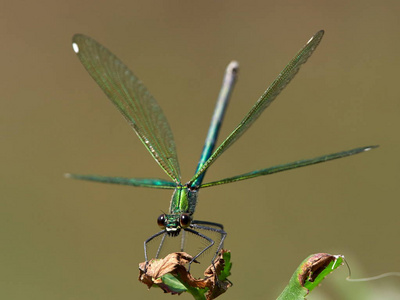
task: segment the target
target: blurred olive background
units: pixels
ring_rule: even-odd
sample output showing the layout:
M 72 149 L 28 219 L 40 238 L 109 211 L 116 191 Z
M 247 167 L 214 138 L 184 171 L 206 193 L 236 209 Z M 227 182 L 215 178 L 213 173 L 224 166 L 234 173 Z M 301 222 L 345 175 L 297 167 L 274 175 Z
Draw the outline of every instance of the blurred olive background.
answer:
M 91 183 L 64 179 L 66 172 L 132 177 L 166 177 L 121 116 L 86 72 L 72 50 L 71 39 L 74 33 L 83 33 L 93 37 L 121 58 L 146 85 L 162 107 L 174 132 L 184 181 L 192 176 L 200 154 L 225 67 L 233 58 L 241 64 L 240 74 L 221 134 L 221 139 L 230 132 L 297 51 L 321 28 L 327 31 L 320 46 L 295 79 L 245 135 L 210 168 L 205 181 L 215 180 L 278 164 L 367 145 L 380 144 L 377 150 L 319 165 L 202 190 L 195 215 L 197 219 L 222 222 L 228 233 L 225 248 L 232 250 L 234 287 L 220 299 L 275 299 L 297 266 L 309 254 L 323 252 L 346 255 L 355 278 L 400 270 L 399 208 L 400 125 L 399 76 L 399 1 L 156 1 L 116 0 L 112 1 L 3 1 L 0 15 L 1 49 L 1 194 L 0 299 L 162 299 L 168 296 L 156 289 L 148 291 L 137 279 L 139 262 L 143 261 L 143 241 L 158 230 L 155 218 L 169 207 L 170 191 Z M 400 299 L 399 278 L 390 278 L 368 283 L 348 283 L 346 266 L 328 278 L 312 299 Z M 337 294 L 336 287 L 346 291 Z M 201 260 L 203 268 L 209 260 Z

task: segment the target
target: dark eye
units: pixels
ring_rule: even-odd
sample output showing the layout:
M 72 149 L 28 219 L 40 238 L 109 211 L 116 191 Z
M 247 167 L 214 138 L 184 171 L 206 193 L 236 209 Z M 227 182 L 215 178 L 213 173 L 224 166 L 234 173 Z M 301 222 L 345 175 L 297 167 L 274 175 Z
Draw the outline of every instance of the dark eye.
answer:
M 180 223 L 181 227 L 185 228 L 189 226 L 190 224 L 191 219 L 189 215 L 190 214 L 182 214 L 180 217 Z
M 157 222 L 158 226 L 164 229 L 165 227 L 165 214 L 163 214 L 159 216 L 157 220 Z

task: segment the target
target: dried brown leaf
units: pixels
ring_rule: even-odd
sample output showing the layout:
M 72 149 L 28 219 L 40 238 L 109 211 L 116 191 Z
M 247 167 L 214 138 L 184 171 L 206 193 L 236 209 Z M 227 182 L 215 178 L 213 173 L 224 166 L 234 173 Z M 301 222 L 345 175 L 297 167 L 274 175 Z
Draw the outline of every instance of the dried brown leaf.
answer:
M 314 280 L 320 273 L 323 270 L 328 266 L 330 262 L 336 259 L 336 257 L 330 254 L 326 253 L 319 253 L 310 257 L 308 261 L 303 265 L 302 272 L 298 274 L 300 283 L 303 287 L 306 280 L 313 282 Z
M 189 273 L 185 267 L 191 260 L 192 256 L 184 252 L 178 252 L 172 253 L 161 259 L 153 259 L 148 262 L 146 273 L 144 272 L 146 264 L 145 262 L 139 264 L 139 268 L 140 272 L 138 280 L 150 287 L 156 285 L 162 289 L 165 293 L 178 294 L 172 290 L 163 282 L 162 277 L 166 274 L 170 274 L 179 279 L 180 282 L 188 288 L 208 289 L 206 296 L 208 300 L 214 299 L 223 293 L 233 284 L 228 280 L 221 281 L 217 279 L 224 267 L 224 263 L 223 254 L 228 251 L 222 249 L 214 261 L 204 272 L 204 278 L 200 279 L 196 279 Z

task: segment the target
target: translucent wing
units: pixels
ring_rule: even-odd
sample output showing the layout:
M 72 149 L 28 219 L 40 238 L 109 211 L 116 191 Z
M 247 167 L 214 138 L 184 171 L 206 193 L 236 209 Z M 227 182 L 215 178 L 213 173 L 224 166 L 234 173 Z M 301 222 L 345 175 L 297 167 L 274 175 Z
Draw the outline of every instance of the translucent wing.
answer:
M 162 179 L 148 178 L 131 178 L 117 177 L 113 177 L 94 175 L 89 175 L 69 174 L 65 174 L 66 177 L 74 179 L 91 181 L 116 184 L 133 186 L 140 187 L 145 187 L 163 189 L 176 189 L 176 183 L 168 181 Z
M 288 170 L 328 161 L 345 157 L 371 150 L 379 146 L 368 146 L 366 147 L 362 147 L 336 153 L 334 153 L 310 159 L 301 160 L 285 164 L 275 166 L 239 175 L 208 183 L 201 185 L 201 188 L 206 187 L 229 183 L 243 180 L 252 178 L 271 174 Z
M 286 86 L 294 77 L 302 66 L 312 54 L 322 39 L 324 33 L 323 29 L 315 34 L 287 65 L 275 80 L 258 100 L 245 117 L 226 139 L 222 143 L 205 163 L 201 169 L 196 173 L 190 181 L 191 182 L 195 181 L 214 161 L 236 141 L 253 123 Z
M 84 66 L 89 73 L 129 123 L 145 146 L 164 171 L 176 182 L 180 183 L 180 170 L 177 158 L 176 150 L 172 132 L 166 118 L 159 105 L 140 81 L 118 58 L 107 49 L 89 37 L 77 33 L 73 38 L 73 48 Z

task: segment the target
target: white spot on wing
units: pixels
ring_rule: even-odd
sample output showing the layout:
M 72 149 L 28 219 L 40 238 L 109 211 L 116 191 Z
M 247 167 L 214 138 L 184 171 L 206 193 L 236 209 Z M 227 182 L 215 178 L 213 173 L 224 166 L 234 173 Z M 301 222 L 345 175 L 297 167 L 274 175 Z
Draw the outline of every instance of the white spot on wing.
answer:
M 239 67 L 239 65 L 237 61 L 231 61 L 228 66 L 227 68 L 227 72 L 230 73 L 237 72 Z
M 72 46 L 75 53 L 78 53 L 79 51 L 79 47 L 76 43 L 72 43 Z

